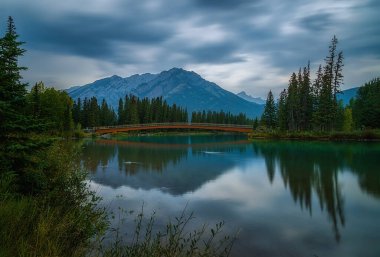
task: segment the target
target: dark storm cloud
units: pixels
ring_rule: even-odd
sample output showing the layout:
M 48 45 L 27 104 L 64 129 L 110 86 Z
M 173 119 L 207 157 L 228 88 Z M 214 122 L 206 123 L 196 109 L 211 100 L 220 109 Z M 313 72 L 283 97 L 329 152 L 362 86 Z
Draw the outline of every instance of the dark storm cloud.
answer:
M 247 5 L 251 5 L 256 3 L 257 2 L 261 2 L 261 0 L 195 0 L 196 4 L 201 7 L 221 9 L 228 9 L 228 10 L 232 9 L 236 9 L 243 6 Z
M 300 18 L 299 24 L 304 28 L 312 32 L 313 33 L 317 33 L 324 30 L 328 29 L 333 23 L 333 15 L 329 13 L 320 13 L 322 14 L 317 14 L 308 16 L 301 19 Z
M 188 54 L 189 59 L 196 63 L 212 63 L 216 64 L 221 63 L 229 63 L 244 62 L 244 59 L 235 55 L 235 54 L 239 49 L 238 45 L 232 43 L 219 43 L 203 45 L 198 47 L 189 48 L 184 51 Z
M 138 44 L 143 45 L 160 44 L 168 38 L 172 34 L 166 28 L 149 21 L 141 21 L 129 18 L 121 19 L 113 19 L 107 16 L 101 15 L 86 15 L 70 14 L 55 20 L 52 22 L 47 22 L 36 17 L 26 22 L 34 24 L 26 32 L 25 36 L 32 47 L 60 52 L 60 51 L 72 54 L 95 58 L 104 58 L 116 60 L 115 56 L 119 55 L 118 48 L 118 44 Z
M 218 66 L 218 75 L 223 69 L 237 79 L 234 85 L 221 84 L 226 88 L 239 86 L 239 80 L 247 84 L 270 82 L 273 87 L 287 86 L 276 83 L 301 66 L 306 65 L 308 60 L 314 63 L 322 62 L 327 53 L 330 40 L 335 33 L 340 40 L 339 48 L 345 52 L 346 60 L 352 62 L 364 56 L 380 59 L 380 19 L 378 13 L 380 5 L 378 0 L 364 1 L 342 0 L 338 1 L 270 0 L 200 0 L 179 1 L 175 0 L 111 0 L 107 1 L 93 0 L 74 1 L 20 0 L 16 1 L 6 0 L 5 9 L 0 3 L 0 15 L 4 21 L 8 15 L 14 16 L 17 28 L 28 49 L 55 54 L 88 58 L 101 67 L 102 61 L 114 67 L 133 67 L 132 72 L 156 72 L 175 66 L 183 67 L 188 66 L 195 67 L 209 65 L 210 75 L 214 66 Z M 252 71 L 251 76 L 240 79 L 242 69 Z M 262 70 L 277 71 L 266 76 Z

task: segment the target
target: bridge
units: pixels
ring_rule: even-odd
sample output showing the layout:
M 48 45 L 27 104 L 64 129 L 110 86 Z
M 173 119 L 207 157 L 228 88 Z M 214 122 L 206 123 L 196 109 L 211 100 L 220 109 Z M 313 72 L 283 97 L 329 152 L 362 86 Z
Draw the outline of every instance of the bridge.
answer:
M 176 122 L 172 123 L 158 123 L 140 124 L 126 125 L 106 126 L 87 128 L 83 131 L 90 133 L 101 134 L 105 134 L 122 132 L 137 131 L 149 130 L 172 129 L 189 129 L 208 130 L 230 132 L 248 133 L 252 132 L 252 125 L 247 125 L 225 124 L 203 123 L 181 123 Z

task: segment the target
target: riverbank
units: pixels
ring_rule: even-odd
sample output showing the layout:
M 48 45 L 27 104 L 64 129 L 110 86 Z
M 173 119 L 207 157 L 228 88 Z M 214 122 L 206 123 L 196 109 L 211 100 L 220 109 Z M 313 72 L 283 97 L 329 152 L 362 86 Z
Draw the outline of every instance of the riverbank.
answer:
M 309 140 L 316 141 L 380 141 L 380 130 L 362 130 L 364 131 L 342 132 L 335 131 L 333 132 L 319 132 L 309 131 L 303 132 L 277 131 L 257 132 L 253 132 L 247 137 L 251 140 L 256 139 L 276 139 L 299 140 L 305 140 L 305 141 Z
M 51 146 L 37 151 L 30 157 L 33 165 L 24 170 L 19 175 L 11 171 L 0 173 L 0 256 L 86 256 L 92 238 L 103 234 L 106 228 L 106 214 L 103 209 L 97 207 L 98 198 L 88 187 L 86 181 L 86 173 L 81 170 L 79 158 L 82 144 L 71 144 L 63 140 L 56 140 Z

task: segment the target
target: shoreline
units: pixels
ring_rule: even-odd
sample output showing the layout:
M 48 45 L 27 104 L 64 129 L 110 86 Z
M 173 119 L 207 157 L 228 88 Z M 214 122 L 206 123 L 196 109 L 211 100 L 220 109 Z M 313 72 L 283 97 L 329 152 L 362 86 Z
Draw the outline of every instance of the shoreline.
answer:
M 367 130 L 365 131 L 341 132 L 280 132 L 276 131 L 272 132 L 254 132 L 248 135 L 248 140 L 259 139 L 274 139 L 283 140 L 306 141 L 323 141 L 340 142 L 344 141 L 351 142 L 355 141 L 360 142 L 380 142 L 380 130 Z

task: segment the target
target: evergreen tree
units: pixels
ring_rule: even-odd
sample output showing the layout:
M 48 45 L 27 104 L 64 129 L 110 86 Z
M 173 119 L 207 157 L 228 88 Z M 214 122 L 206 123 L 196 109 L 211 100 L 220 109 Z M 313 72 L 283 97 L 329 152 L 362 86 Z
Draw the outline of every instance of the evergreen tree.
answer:
M 319 129 L 320 131 L 321 124 L 321 120 L 320 105 L 319 107 L 320 101 L 320 95 L 322 90 L 323 82 L 323 76 L 322 67 L 320 64 L 316 74 L 316 78 L 312 86 L 312 99 L 313 105 L 312 109 L 313 111 L 312 118 L 313 128 L 315 129 Z
M 358 128 L 380 128 L 380 78 L 376 78 L 366 83 L 359 88 L 356 99 L 353 103 L 352 113 L 355 125 Z
M 16 178 L 13 185 L 17 192 L 26 194 L 30 194 L 41 188 L 41 184 L 38 176 L 31 172 L 36 165 L 36 158 L 33 157 L 33 153 L 43 149 L 45 143 L 37 139 L 31 138 L 29 133 L 41 129 L 41 124 L 34 121 L 32 116 L 27 114 L 25 110 L 26 98 L 26 84 L 20 82 L 22 78 L 20 72 L 26 68 L 18 65 L 18 60 L 26 51 L 20 47 L 24 43 L 18 41 L 18 37 L 12 17 L 9 17 L 7 29 L 5 35 L 0 40 L 0 179 L 2 179 L 3 175 Z
M 336 94 L 340 92 L 340 86 L 343 80 L 342 70 L 343 64 L 343 53 L 339 52 L 338 56 L 336 53 L 337 49 L 338 40 L 335 35 L 334 36 L 329 47 L 329 55 L 325 58 L 325 62 L 324 71 L 322 82 L 323 82 L 322 88 L 320 96 L 320 114 L 322 122 L 322 130 L 331 130 L 336 127 L 335 122 L 337 118 L 339 108 L 336 97 Z
M 79 97 L 75 103 L 74 101 L 73 108 L 73 112 L 72 110 L 73 116 L 73 120 L 76 125 L 81 124 L 82 124 L 81 114 L 82 110 L 81 100 Z
M 312 96 L 310 82 L 310 64 L 308 64 L 308 66 L 303 69 L 302 77 L 303 78 L 298 80 L 299 86 L 299 100 L 300 104 L 299 109 L 299 129 L 302 130 L 307 130 L 311 128 L 312 112 Z
M 289 83 L 288 91 L 288 95 L 286 103 L 287 115 L 288 126 L 289 130 L 293 131 L 298 129 L 298 110 L 299 106 L 298 101 L 298 84 L 297 77 L 295 73 L 294 72 L 291 76 Z
M 267 127 L 271 129 L 275 128 L 277 121 L 277 115 L 276 108 L 272 92 L 271 93 L 271 89 L 268 94 L 265 106 L 264 111 L 261 118 L 263 122 Z M 241 125 L 241 121 L 237 123 Z
M 37 83 L 32 87 L 30 94 L 28 94 L 28 104 L 31 108 L 29 110 L 33 116 L 35 118 L 39 118 L 41 114 L 41 95 L 45 90 L 44 84 L 41 82 Z
M 287 93 L 285 89 L 281 92 L 280 97 L 278 103 L 278 110 L 277 114 L 278 126 L 281 131 L 287 130 L 288 126 L 287 113 L 287 104 L 286 106 L 287 98 Z
M 8 20 L 7 29 L 4 37 L 0 39 L 0 100 L 7 103 L 11 104 L 13 109 L 20 109 L 24 103 L 26 91 L 26 84 L 22 83 L 21 82 L 22 77 L 19 71 L 26 70 L 26 67 L 18 66 L 18 58 L 22 56 L 26 52 L 21 46 L 25 43 L 18 41 L 19 34 L 17 34 L 14 22 L 12 17 L 9 17 Z
M 118 110 L 118 124 L 121 125 L 124 123 L 125 125 L 125 121 L 123 120 L 124 106 L 122 98 L 119 99 Z

